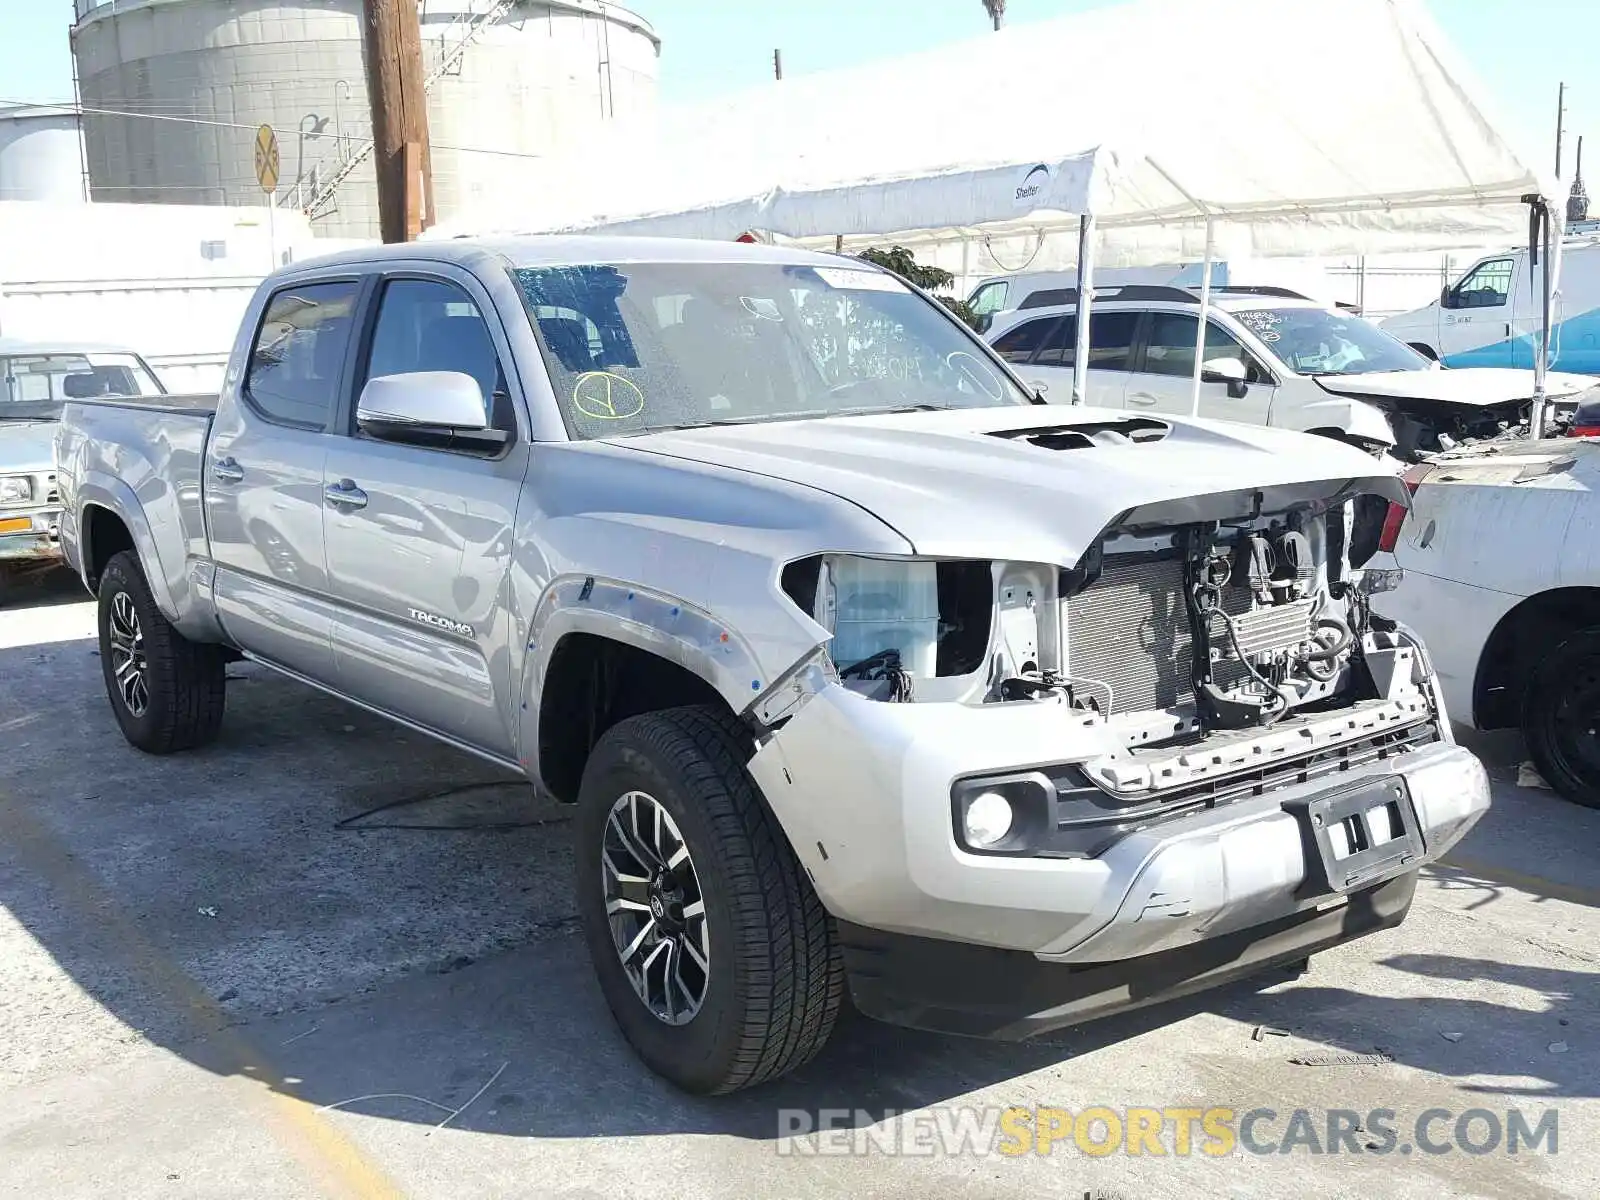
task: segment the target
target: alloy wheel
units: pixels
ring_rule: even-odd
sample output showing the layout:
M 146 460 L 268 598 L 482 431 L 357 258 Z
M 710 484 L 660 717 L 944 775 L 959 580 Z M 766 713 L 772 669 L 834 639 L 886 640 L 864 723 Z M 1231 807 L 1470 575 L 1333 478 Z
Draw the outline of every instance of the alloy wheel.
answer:
M 608 922 L 625 973 L 639 999 L 661 1022 L 683 1026 L 695 1017 L 705 1000 L 711 971 L 711 952 L 704 899 L 689 848 L 672 817 L 658 801 L 642 791 L 629 791 L 613 803 L 605 823 L 601 849 L 601 877 Z
M 142 628 L 132 598 L 125 592 L 118 592 L 114 597 L 108 623 L 108 631 L 114 679 L 122 701 L 130 715 L 136 718 L 144 716 L 149 704 L 148 662 Z

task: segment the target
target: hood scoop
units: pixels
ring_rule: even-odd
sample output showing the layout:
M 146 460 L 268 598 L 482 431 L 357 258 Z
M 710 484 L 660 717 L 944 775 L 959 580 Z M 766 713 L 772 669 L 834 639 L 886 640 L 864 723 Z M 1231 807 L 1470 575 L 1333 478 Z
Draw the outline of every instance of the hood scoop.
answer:
M 1028 443 L 1049 450 L 1091 449 L 1097 446 L 1112 446 L 1162 441 L 1171 431 L 1170 424 L 1154 419 L 1134 417 L 1107 421 L 1069 424 L 1014 430 L 991 431 L 989 436 Z

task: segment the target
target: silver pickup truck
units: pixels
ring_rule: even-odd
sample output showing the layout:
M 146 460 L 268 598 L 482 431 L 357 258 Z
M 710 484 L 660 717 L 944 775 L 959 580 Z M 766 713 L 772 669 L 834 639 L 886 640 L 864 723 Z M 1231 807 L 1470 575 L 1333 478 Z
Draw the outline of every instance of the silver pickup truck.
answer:
M 276 272 L 252 302 L 215 403 L 72 402 L 57 441 L 65 552 L 98 597 L 102 659 L 112 711 L 133 746 L 160 754 L 206 743 L 222 729 L 226 661 L 240 654 L 523 774 L 540 790 L 575 805 L 577 900 L 601 988 L 623 1032 L 650 1066 L 691 1092 L 727 1092 L 788 1072 L 823 1046 L 847 993 L 865 1014 L 913 1027 L 1015 1039 L 1245 976 L 1401 922 L 1421 868 L 1464 836 L 1490 802 L 1483 768 L 1453 740 L 1426 652 L 1410 633 L 1369 611 L 1377 575 L 1362 568 L 1404 486 L 1356 449 L 1275 430 L 1042 405 L 982 342 L 929 298 L 858 260 L 755 246 L 619 238 L 433 242 L 345 253 Z

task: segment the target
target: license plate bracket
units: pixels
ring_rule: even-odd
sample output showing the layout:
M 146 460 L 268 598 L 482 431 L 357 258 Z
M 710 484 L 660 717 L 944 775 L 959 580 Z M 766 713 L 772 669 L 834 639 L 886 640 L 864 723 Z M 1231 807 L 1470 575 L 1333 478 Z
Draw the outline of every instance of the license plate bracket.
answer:
M 1421 861 L 1423 841 L 1405 778 L 1396 775 L 1333 791 L 1285 801 L 1282 807 L 1296 816 L 1305 850 L 1306 880 L 1302 895 L 1347 893 L 1384 880 Z

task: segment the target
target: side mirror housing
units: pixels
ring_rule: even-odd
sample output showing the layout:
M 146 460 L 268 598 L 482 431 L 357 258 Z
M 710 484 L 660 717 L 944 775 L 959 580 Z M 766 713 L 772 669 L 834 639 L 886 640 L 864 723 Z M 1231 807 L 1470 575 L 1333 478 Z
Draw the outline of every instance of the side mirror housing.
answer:
M 1237 358 L 1220 358 L 1202 361 L 1201 370 L 1201 381 L 1207 383 L 1225 383 L 1228 387 L 1228 393 L 1231 398 L 1238 399 L 1247 394 L 1249 373 L 1245 364 Z
M 1459 306 L 1457 300 L 1455 291 L 1451 286 L 1447 285 L 1441 289 L 1439 303 L 1442 308 L 1449 309 L 1454 308 Z
M 479 383 L 468 374 L 450 371 L 424 371 L 377 377 L 367 381 L 358 400 L 356 417 L 359 430 L 374 439 L 433 448 L 495 453 L 510 440 L 506 432 L 492 428 Z

